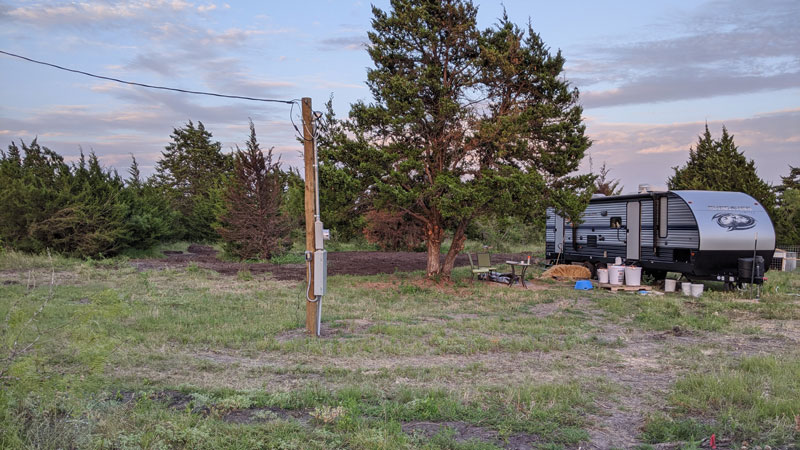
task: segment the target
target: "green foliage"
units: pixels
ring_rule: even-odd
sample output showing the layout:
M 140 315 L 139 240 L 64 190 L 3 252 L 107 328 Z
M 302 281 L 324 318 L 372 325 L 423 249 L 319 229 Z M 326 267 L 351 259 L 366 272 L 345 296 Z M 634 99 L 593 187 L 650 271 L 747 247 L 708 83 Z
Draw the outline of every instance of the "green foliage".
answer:
M 683 167 L 673 167 L 675 172 L 667 181 L 669 189 L 678 190 L 706 190 L 743 192 L 758 200 L 773 218 L 776 202 L 775 195 L 768 184 L 758 177 L 754 161 L 747 159 L 734 143 L 734 137 L 728 133 L 727 129 L 723 126 L 721 139 L 713 139 L 707 125 L 704 134 L 699 137 L 695 148 L 690 150 L 689 160 Z
M 590 143 L 584 132 L 578 94 L 563 77 L 564 59 L 559 52 L 553 55 L 532 28 L 523 31 L 504 17 L 497 26 L 480 32 L 476 23 L 477 8 L 470 2 L 459 0 L 421 3 L 393 0 L 389 12 L 373 7 L 373 29 L 368 50 L 375 67 L 368 70 L 367 83 L 376 102 L 354 104 L 351 111 L 351 139 L 340 141 L 331 154 L 331 170 L 340 170 L 340 184 L 356 198 L 350 204 L 362 204 L 367 193 L 374 209 L 404 212 L 423 225 L 428 251 L 428 275 L 449 277 L 455 257 L 463 248 L 466 229 L 474 218 L 489 215 L 515 215 L 532 220 L 542 215 L 546 206 L 554 205 L 565 216 L 578 217 L 588 201 L 593 176 L 572 176 Z M 452 243 L 443 266 L 439 262 L 439 252 L 446 233 L 452 234 Z
M 69 174 L 62 179 L 64 183 L 58 191 L 59 206 L 46 220 L 30 225 L 29 234 L 46 247 L 60 253 L 84 257 L 113 255 L 123 246 L 127 239 L 124 221 L 127 215 L 127 206 L 121 198 L 124 186 L 122 181 L 116 173 L 107 172 L 102 169 L 95 154 L 90 154 L 88 166 L 82 152 L 80 159 Z
M 647 442 L 654 444 L 679 441 L 698 442 L 705 438 L 709 437 L 713 431 L 713 427 L 690 418 L 675 420 L 667 416 L 656 414 L 648 417 L 642 429 L 642 439 Z
M 779 243 L 792 244 L 800 243 L 800 167 L 796 167 L 790 166 L 790 173 L 786 176 L 782 176 L 782 184 L 777 186 L 775 190 L 778 195 L 778 207 L 775 218 L 776 231 Z
M 715 417 L 719 434 L 766 444 L 777 444 L 796 443 L 798 436 L 795 420 L 800 414 L 800 361 L 769 356 L 746 357 L 730 367 L 722 368 L 713 373 L 688 375 L 676 383 L 669 400 L 685 414 L 710 414 Z
M 127 247 L 142 250 L 150 249 L 160 243 L 167 242 L 177 239 L 179 235 L 176 229 L 179 218 L 178 212 L 172 209 L 167 197 L 163 195 L 163 190 L 154 184 L 154 179 L 143 182 L 139 179 L 138 165 L 134 156 L 131 168 L 129 170 L 131 177 L 126 188 L 123 193 L 124 202 L 128 204 L 128 216 L 125 221 L 126 235 L 128 239 Z
M 223 212 L 223 199 L 228 175 L 231 173 L 233 161 L 231 156 L 221 153 L 221 142 L 212 142 L 212 135 L 200 121 L 196 126 L 190 121 L 182 128 L 175 128 L 171 135 L 172 141 L 162 153 L 162 158 L 156 165 L 156 180 L 158 185 L 169 199 L 171 206 L 180 213 L 179 224 L 183 239 L 197 242 L 218 240 L 218 236 L 214 228 L 217 218 Z
M 237 147 L 234 165 L 234 172 L 225 195 L 225 212 L 220 216 L 221 225 L 217 230 L 225 242 L 226 252 L 242 259 L 269 259 L 274 255 L 284 253 L 291 245 L 289 237 L 289 222 L 283 211 L 282 203 L 286 185 L 286 175 L 281 171 L 279 161 L 273 162 L 272 147 L 265 153 L 261 150 L 255 134 L 254 124 L 250 120 L 250 136 L 244 151 Z
M 544 221 L 529 222 L 518 217 L 511 216 L 492 217 L 488 216 L 479 218 L 472 222 L 467 231 L 468 238 L 490 247 L 493 252 L 508 252 L 522 245 L 530 245 L 536 243 L 542 243 L 544 239 Z
M 171 209 L 162 191 L 150 182 L 143 183 L 140 179 L 135 158 L 130 170 L 131 178 L 127 186 L 115 171 L 104 170 L 93 152 L 86 158 L 82 152 L 78 162 L 71 166 L 66 165 L 61 156 L 33 140 L 29 146 L 21 142 L 22 150 L 13 141 L 8 152 L 0 155 L 0 176 L 5 182 L 0 185 L 0 241 L 14 249 L 30 252 L 42 252 L 46 249 L 67 255 L 83 257 L 103 257 L 113 255 L 126 248 L 146 249 L 156 244 L 176 237 L 175 226 L 178 215 Z
M 22 142 L 22 152 L 12 141 L 7 154 L 3 153 L 0 159 L 0 175 L 5 181 L 0 187 L 0 240 L 13 248 L 25 251 L 42 252 L 46 247 L 63 254 L 85 257 L 106 256 L 117 252 L 131 239 L 125 223 L 129 213 L 129 206 L 125 201 L 124 184 L 116 172 L 102 170 L 96 155 L 91 153 L 87 161 L 82 152 L 78 163 L 70 167 L 65 164 L 62 157 L 50 149 L 40 146 L 35 139 L 29 146 Z
M 351 122 L 337 120 L 333 111 L 332 98 L 326 104 L 325 125 L 318 139 L 321 214 L 324 222 L 331 231 L 333 239 L 342 242 L 358 238 L 367 224 L 364 216 L 372 205 L 368 192 L 375 179 L 385 174 L 386 158 L 367 142 L 363 135 L 359 135 Z
M 0 154 L 0 215 L 0 239 L 5 244 L 22 251 L 41 251 L 45 245 L 29 233 L 32 227 L 48 219 L 63 206 L 63 198 L 61 192 L 66 186 L 65 180 L 71 177 L 70 169 L 61 156 L 47 148 L 39 145 L 35 138 L 29 145 L 21 142 L 22 150 L 13 141 L 9 146 L 9 152 Z

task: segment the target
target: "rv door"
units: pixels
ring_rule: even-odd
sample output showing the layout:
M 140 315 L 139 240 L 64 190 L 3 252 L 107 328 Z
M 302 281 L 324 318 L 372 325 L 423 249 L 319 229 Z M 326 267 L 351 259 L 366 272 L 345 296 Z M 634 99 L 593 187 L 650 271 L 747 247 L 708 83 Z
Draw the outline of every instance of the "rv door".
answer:
M 565 222 L 564 218 L 556 214 L 555 217 L 555 241 L 554 241 L 556 253 L 562 253 L 564 249 L 564 240 L 565 226 Z
M 641 256 L 641 203 L 637 201 L 627 202 L 627 231 L 626 229 L 627 236 L 626 243 L 627 241 L 626 259 L 630 261 L 635 260 L 639 260 Z

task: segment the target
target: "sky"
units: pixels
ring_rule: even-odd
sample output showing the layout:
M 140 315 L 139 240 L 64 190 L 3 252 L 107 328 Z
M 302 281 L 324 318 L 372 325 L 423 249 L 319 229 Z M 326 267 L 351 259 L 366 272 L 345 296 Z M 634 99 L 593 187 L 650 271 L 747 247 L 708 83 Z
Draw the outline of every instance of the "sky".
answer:
M 595 173 L 604 161 L 629 193 L 642 183 L 664 186 L 674 167 L 683 164 L 706 124 L 714 137 L 719 137 L 724 124 L 745 156 L 755 161 L 760 177 L 774 184 L 800 161 L 800 2 L 796 0 L 632 1 L 563 1 L 477 0 L 479 28 L 492 27 L 505 10 L 512 21 L 523 26 L 530 22 L 553 52 L 560 50 L 566 60 L 565 76 L 579 91 L 591 147 L 588 152 Z M 390 1 L 218 1 L 214 0 L 74 1 L 0 1 L 0 50 L 108 77 L 178 88 L 275 99 L 310 98 L 318 111 L 331 96 L 338 118 L 347 117 L 352 102 L 372 99 L 364 81 L 371 62 L 365 48 L 372 15 L 371 5 L 387 10 Z M 67 73 L 0 54 L 0 148 L 37 137 L 39 142 L 74 161 L 81 150 L 95 152 L 105 166 L 125 173 L 134 154 L 144 174 L 151 173 L 174 128 L 200 120 L 228 152 L 247 141 L 249 119 L 253 120 L 261 147 L 272 147 L 286 166 L 302 167 L 302 146 L 296 140 L 289 114 L 300 115 L 285 105 L 210 98 L 134 87 Z M 590 171 L 589 157 L 585 158 L 580 170 Z

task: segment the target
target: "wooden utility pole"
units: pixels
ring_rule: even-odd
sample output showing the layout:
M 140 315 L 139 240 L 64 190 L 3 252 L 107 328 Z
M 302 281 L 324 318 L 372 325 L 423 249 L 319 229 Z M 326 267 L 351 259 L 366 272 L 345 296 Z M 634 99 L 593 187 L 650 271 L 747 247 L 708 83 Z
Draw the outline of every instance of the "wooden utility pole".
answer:
M 314 149 L 313 140 L 313 117 L 311 98 L 302 98 L 302 121 L 304 141 L 305 191 L 304 190 L 305 218 L 306 250 L 313 257 L 315 249 L 315 189 Z M 306 298 L 306 329 L 312 335 L 317 337 L 317 303 L 308 299 L 314 297 L 314 264 L 312 260 L 306 263 L 309 267 L 308 274 L 308 294 Z

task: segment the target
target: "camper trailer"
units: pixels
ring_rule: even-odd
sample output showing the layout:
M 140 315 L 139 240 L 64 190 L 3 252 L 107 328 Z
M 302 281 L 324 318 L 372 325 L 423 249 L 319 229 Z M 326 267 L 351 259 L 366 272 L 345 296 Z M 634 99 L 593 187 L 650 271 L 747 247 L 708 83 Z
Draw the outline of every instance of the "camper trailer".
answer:
M 598 268 L 614 262 L 618 256 L 627 264 L 634 264 L 658 278 L 663 278 L 668 271 L 680 273 L 690 280 L 723 280 L 727 287 L 753 282 L 760 284 L 774 254 L 776 238 L 772 222 L 763 206 L 747 194 L 737 192 L 656 190 L 644 184 L 637 194 L 613 196 L 593 196 L 579 223 L 573 223 L 558 214 L 550 207 L 547 211 L 546 234 L 546 257 L 552 263 L 581 263 L 594 272 Z

